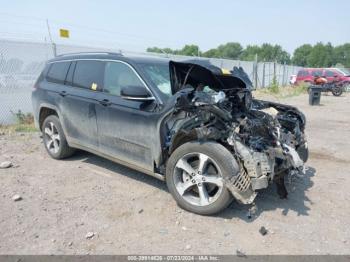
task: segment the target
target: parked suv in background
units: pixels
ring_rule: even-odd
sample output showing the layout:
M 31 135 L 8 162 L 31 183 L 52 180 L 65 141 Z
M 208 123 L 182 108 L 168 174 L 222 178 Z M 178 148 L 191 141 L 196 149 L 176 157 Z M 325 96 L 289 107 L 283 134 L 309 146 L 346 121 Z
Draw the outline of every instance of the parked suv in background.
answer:
M 302 82 L 309 83 L 313 83 L 316 76 L 322 76 L 326 78 L 328 82 L 332 82 L 336 77 L 338 79 L 336 80 L 347 82 L 345 83 L 350 83 L 350 74 L 346 69 L 330 68 L 302 68 L 304 69 L 300 69 L 297 75 L 296 79 L 295 84 L 298 84 Z
M 252 99 L 251 92 L 252 83 L 243 69 L 234 67 L 231 71 L 221 69 L 204 60 L 178 62 L 157 58 L 128 57 L 112 53 L 92 53 L 60 56 L 48 62 L 36 83 L 32 96 L 35 120 L 42 133 L 45 147 L 49 155 L 57 160 L 71 156 L 76 148 L 85 150 L 151 175 L 166 182 L 170 192 L 182 208 L 203 215 L 213 214 L 225 208 L 234 198 L 244 204 L 252 204 L 257 194 L 257 190 L 268 187 L 272 182 L 276 182 L 280 197 L 287 197 L 287 192 L 284 185 L 284 177 L 288 174 L 303 173 L 304 162 L 308 159 L 307 143 L 304 135 L 305 123 L 305 116 L 294 107 L 265 101 Z

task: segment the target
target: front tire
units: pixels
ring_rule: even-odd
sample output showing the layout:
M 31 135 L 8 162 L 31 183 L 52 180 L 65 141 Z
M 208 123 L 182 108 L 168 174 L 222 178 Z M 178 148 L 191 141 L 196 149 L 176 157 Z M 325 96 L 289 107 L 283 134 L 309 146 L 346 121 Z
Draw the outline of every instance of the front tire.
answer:
M 202 143 L 196 142 L 189 142 L 182 145 L 175 150 L 170 157 L 167 163 L 166 174 L 166 181 L 169 190 L 179 206 L 188 211 L 202 215 L 213 215 L 223 210 L 232 202 L 233 198 L 231 194 L 225 185 L 225 180 L 237 175 L 240 169 L 233 155 L 223 146 L 215 142 L 206 142 Z
M 301 145 L 297 148 L 297 152 L 299 155 L 299 156 L 304 163 L 307 162 L 307 161 L 309 157 L 309 152 L 308 147 L 306 141 L 305 143 Z
M 73 148 L 69 147 L 58 117 L 55 115 L 49 115 L 44 121 L 42 127 L 42 134 L 45 147 L 48 153 L 52 158 L 57 159 L 61 159 L 66 158 L 74 154 L 75 150 Z

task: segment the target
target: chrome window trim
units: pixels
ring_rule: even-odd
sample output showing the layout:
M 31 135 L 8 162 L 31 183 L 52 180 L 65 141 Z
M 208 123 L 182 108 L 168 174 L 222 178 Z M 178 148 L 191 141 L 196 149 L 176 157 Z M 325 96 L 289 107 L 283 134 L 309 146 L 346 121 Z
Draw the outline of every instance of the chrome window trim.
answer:
M 155 100 L 160 104 L 162 104 L 162 102 L 160 98 L 155 96 L 151 89 L 149 87 L 145 82 L 134 68 L 133 66 L 132 66 L 128 63 L 127 62 L 115 59 L 103 59 L 85 58 L 79 58 L 75 59 L 68 59 L 53 61 L 48 62 L 48 64 L 52 64 L 62 62 L 84 61 L 95 61 L 112 62 L 121 63 L 127 65 L 136 75 L 143 84 L 148 91 L 149 91 L 152 96 L 148 98 Z M 118 97 L 123 97 L 121 96 L 115 96 Z
M 141 98 L 141 97 L 138 98 L 126 96 L 121 95 L 120 97 L 121 97 L 127 100 L 131 100 L 144 101 L 153 101 L 156 99 L 153 97 L 145 97 Z

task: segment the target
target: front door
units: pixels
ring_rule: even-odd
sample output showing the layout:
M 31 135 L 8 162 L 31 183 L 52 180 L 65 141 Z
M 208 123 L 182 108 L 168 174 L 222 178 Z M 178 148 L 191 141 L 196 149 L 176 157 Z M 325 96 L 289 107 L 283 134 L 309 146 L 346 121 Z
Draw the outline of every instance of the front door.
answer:
M 153 153 L 152 146 L 156 145 L 154 139 L 159 139 L 157 124 L 158 114 L 153 113 L 153 101 L 149 102 L 142 102 L 123 99 L 120 95 L 121 88 L 129 86 L 142 86 L 146 88 L 145 84 L 131 66 L 123 62 L 114 61 L 106 62 L 105 68 L 104 85 L 103 92 L 98 93 L 100 104 L 96 105 L 96 111 L 100 151 L 118 159 L 146 170 L 153 171 Z

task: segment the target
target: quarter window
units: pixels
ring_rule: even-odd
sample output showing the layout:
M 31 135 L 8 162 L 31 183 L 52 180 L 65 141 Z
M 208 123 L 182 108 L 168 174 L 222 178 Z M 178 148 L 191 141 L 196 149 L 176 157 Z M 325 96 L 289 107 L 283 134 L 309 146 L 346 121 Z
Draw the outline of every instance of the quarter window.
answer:
M 305 71 L 303 70 L 302 70 L 298 72 L 298 76 L 304 76 Z
M 107 62 L 106 64 L 104 78 L 104 87 L 103 91 L 113 95 L 120 96 L 121 89 L 125 87 L 138 86 L 144 87 L 144 84 L 142 82 L 132 69 L 127 65 L 123 63 L 119 62 Z
M 103 86 L 104 64 L 104 62 L 100 61 L 91 61 L 87 60 L 85 61 L 78 61 L 75 68 L 73 80 L 73 85 L 82 88 L 90 89 L 95 91 L 98 90 L 102 90 Z
M 47 77 L 47 81 L 55 83 L 63 84 L 65 81 L 66 77 L 70 64 L 70 62 L 55 62 L 57 63 L 52 63 L 50 67 L 46 79 Z

